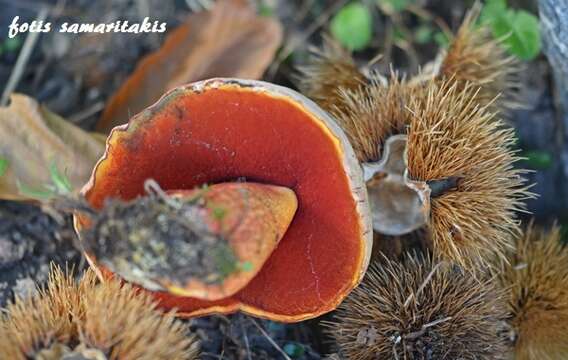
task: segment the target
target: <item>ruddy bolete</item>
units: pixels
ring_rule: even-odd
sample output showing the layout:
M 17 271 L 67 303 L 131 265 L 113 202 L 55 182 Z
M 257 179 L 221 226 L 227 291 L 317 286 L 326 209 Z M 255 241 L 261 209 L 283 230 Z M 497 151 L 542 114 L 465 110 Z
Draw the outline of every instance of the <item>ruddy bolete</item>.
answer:
M 371 252 L 372 232 L 366 192 L 359 163 L 347 138 L 331 117 L 311 101 L 294 91 L 264 82 L 232 79 L 212 79 L 179 87 L 167 93 L 157 103 L 130 119 L 128 124 L 115 128 L 108 138 L 106 152 L 94 169 L 91 179 L 82 192 L 90 205 L 100 210 L 110 198 L 129 202 L 145 194 L 144 184 L 151 178 L 173 199 L 187 197 L 193 189 L 206 185 L 216 194 L 247 187 L 257 204 L 250 206 L 260 209 L 256 224 L 274 223 L 281 231 L 266 230 L 261 238 L 272 244 L 259 261 L 248 263 L 258 267 L 224 293 L 195 291 L 194 281 L 172 287 L 163 281 L 157 281 L 165 290 L 150 290 L 163 308 L 176 308 L 180 316 L 192 316 L 240 311 L 279 321 L 292 322 L 314 317 L 334 309 L 359 282 L 366 270 Z M 98 260 L 94 252 L 86 251 L 89 262 L 102 274 L 111 274 L 110 268 Z M 247 236 L 227 235 L 228 242 L 238 256 L 239 243 L 247 241 Z M 76 215 L 77 229 L 87 230 L 92 224 L 83 215 Z M 262 194 L 275 191 L 280 194 L 267 203 Z M 242 209 L 230 201 L 229 209 Z M 271 216 L 284 217 L 278 221 L 269 221 Z M 234 222 L 245 228 L 248 221 Z M 211 222 L 212 217 L 205 216 L 205 222 Z M 221 205 L 228 203 L 221 198 Z

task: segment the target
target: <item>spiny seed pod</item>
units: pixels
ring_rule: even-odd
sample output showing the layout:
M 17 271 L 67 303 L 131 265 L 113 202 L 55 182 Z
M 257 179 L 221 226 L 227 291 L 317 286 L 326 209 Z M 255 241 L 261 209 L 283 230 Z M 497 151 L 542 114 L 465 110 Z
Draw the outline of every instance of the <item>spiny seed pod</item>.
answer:
M 479 282 L 469 273 L 447 263 L 435 263 L 429 258 L 409 257 L 404 264 L 384 258 L 383 263 L 372 266 L 361 285 L 353 291 L 337 310 L 333 321 L 326 323 L 327 330 L 336 341 L 340 354 L 348 359 L 366 360 L 377 359 L 465 359 L 505 359 L 506 347 L 503 331 L 505 312 L 502 294 L 488 281 Z
M 536 228 L 531 225 L 526 230 L 525 234 L 517 238 L 517 248 L 515 252 L 511 252 L 504 269 L 498 277 L 503 288 L 508 289 L 508 318 L 512 331 L 512 340 L 516 360 L 530 360 L 541 359 L 548 360 L 568 358 L 568 339 L 566 335 L 568 331 L 568 251 L 561 241 L 560 228 L 555 226 L 549 231 Z
M 338 87 L 338 99 L 330 111 L 339 124 L 343 128 L 352 144 L 358 158 L 362 162 L 371 162 L 381 159 L 383 142 L 391 135 L 403 133 L 413 117 L 406 107 L 413 96 L 420 96 L 419 88 L 409 86 L 403 81 L 398 80 L 393 73 L 387 86 L 375 78 L 369 85 L 357 88 Z
M 66 345 L 76 340 L 77 334 L 77 325 L 69 315 L 80 309 L 81 305 L 80 295 L 84 289 L 95 286 L 96 280 L 94 273 L 90 271 L 85 274 L 79 283 L 75 282 L 71 276 L 65 276 L 59 268 L 55 268 L 50 274 L 45 288 L 39 289 L 37 293 L 26 298 L 16 298 L 15 302 L 8 305 L 5 313 L 0 319 L 0 359 L 6 359 L 23 360 L 31 358 L 38 358 L 51 360 L 56 358 L 52 353 L 59 354 Z
M 481 88 L 476 101 L 482 105 L 492 104 L 495 109 L 505 110 L 519 107 L 518 91 L 520 87 L 518 76 L 521 70 L 520 64 L 515 57 L 509 55 L 499 40 L 494 39 L 490 29 L 477 23 L 480 8 L 475 7 L 467 15 L 443 58 L 438 75 L 440 79 L 454 79 L 462 84 L 469 83 Z
M 453 260 L 464 266 L 471 266 L 477 263 L 487 264 L 493 255 L 501 256 L 511 242 L 512 236 L 519 231 L 516 213 L 524 208 L 523 200 L 531 196 L 524 185 L 523 170 L 514 169 L 513 165 L 518 158 L 512 149 L 515 139 L 513 130 L 508 128 L 484 107 L 477 105 L 476 99 L 478 95 L 473 85 L 461 86 L 452 81 L 441 83 L 433 82 L 425 88 L 422 97 L 413 99 L 409 107 L 413 117 L 408 129 L 407 162 L 409 178 L 429 185 L 431 192 L 431 210 L 429 224 L 432 234 L 433 251 L 444 258 Z
M 148 296 L 139 294 L 127 285 L 123 286 L 113 279 L 97 286 L 96 277 L 92 271 L 87 271 L 79 282 L 75 282 L 72 276 L 64 274 L 59 268 L 53 268 L 47 287 L 39 290 L 37 294 L 24 299 L 19 298 L 12 304 L 8 305 L 6 313 L 0 320 L 0 359 L 24 359 L 58 360 L 62 358 L 117 359 L 197 359 L 197 344 L 194 338 L 188 335 L 186 327 L 169 314 L 162 316 L 155 308 L 155 304 Z
M 312 56 L 308 65 L 299 68 L 300 73 L 298 77 L 299 86 L 303 93 L 317 102 L 325 111 L 331 111 L 337 107 L 342 108 L 343 104 L 342 97 L 340 92 L 346 90 L 355 90 L 367 83 L 367 78 L 359 70 L 350 54 L 336 42 L 326 37 L 322 50 L 314 50 Z

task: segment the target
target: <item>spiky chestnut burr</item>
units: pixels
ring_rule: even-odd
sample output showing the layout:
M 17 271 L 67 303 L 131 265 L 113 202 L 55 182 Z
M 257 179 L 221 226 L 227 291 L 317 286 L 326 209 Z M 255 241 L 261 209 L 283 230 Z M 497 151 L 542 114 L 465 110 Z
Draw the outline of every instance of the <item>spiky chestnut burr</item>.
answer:
M 58 360 L 62 358 L 92 358 L 109 360 L 146 359 L 197 359 L 197 344 L 194 338 L 188 335 L 186 327 L 169 314 L 163 315 L 156 310 L 155 305 L 147 295 L 139 294 L 128 285 L 123 286 L 115 279 L 98 285 L 93 271 L 87 271 L 78 283 L 71 276 L 54 267 L 51 273 L 47 286 L 28 298 L 19 298 L 12 304 L 8 305 L 6 313 L 0 318 L 0 359 L 24 359 Z
M 494 110 L 508 110 L 520 107 L 519 93 L 520 85 L 519 75 L 522 69 L 520 62 L 513 56 L 509 55 L 501 43 L 502 39 L 495 39 L 488 27 L 478 23 L 479 11 L 479 6 L 475 6 L 467 15 L 455 36 L 451 41 L 448 50 L 444 55 L 437 75 L 438 79 L 453 79 L 463 85 L 470 83 L 479 88 L 479 94 L 476 101 L 481 105 L 491 104 Z
M 514 350 L 516 360 L 554 360 L 568 358 L 568 339 L 566 335 L 568 331 L 568 250 L 561 242 L 560 228 L 556 225 L 548 231 L 534 227 L 531 223 L 523 235 L 518 237 L 516 243 L 517 249 L 509 253 L 508 262 L 504 263 L 504 268 L 497 278 L 502 286 L 507 289 L 508 311 L 508 318 L 512 331 L 511 339 Z
M 502 294 L 488 280 L 480 281 L 458 267 L 445 263 L 433 262 L 430 258 L 410 257 L 402 263 L 384 258 L 382 263 L 373 265 L 361 285 L 353 291 L 336 312 L 333 321 L 326 323 L 327 330 L 336 341 L 340 355 L 350 359 L 364 360 L 377 359 L 439 359 L 487 360 L 504 359 L 507 350 L 503 333 L 505 312 Z
M 430 230 L 432 248 L 435 254 L 469 267 L 479 263 L 487 264 L 494 255 L 502 256 L 504 250 L 511 245 L 512 238 L 519 230 L 515 212 L 523 209 L 523 200 L 531 196 L 524 184 L 523 171 L 514 169 L 513 165 L 518 159 L 513 149 L 514 133 L 485 106 L 478 105 L 479 90 L 472 84 L 461 84 L 454 80 L 440 81 L 430 81 L 417 85 L 410 85 L 393 77 L 388 86 L 376 82 L 356 90 L 342 90 L 344 109 L 337 108 L 333 113 L 338 122 L 347 133 L 360 160 L 365 166 L 382 158 L 387 139 L 392 139 L 395 134 L 406 135 L 406 149 L 399 159 L 407 167 L 406 180 L 426 184 L 431 191 L 431 195 L 420 194 L 423 206 L 416 211 L 425 215 L 424 223 Z M 373 212 L 391 213 L 403 201 L 395 197 L 393 206 L 388 205 L 386 197 L 375 196 L 374 192 L 380 193 L 375 184 L 380 184 L 381 176 L 373 176 L 367 183 Z M 400 219 L 400 214 L 394 212 L 391 218 Z M 383 232 L 381 228 L 375 227 L 376 231 Z M 425 205 L 424 200 L 431 202 Z
M 431 231 L 434 254 L 457 262 L 463 266 L 470 267 L 477 264 L 487 265 L 494 255 L 502 257 L 506 249 L 511 246 L 512 237 L 520 231 L 516 213 L 524 209 L 524 200 L 532 196 L 524 184 L 524 170 L 515 169 L 513 165 L 519 159 L 512 148 L 515 141 L 513 129 L 509 129 L 485 107 L 478 106 L 477 101 L 478 92 L 473 85 L 461 85 L 451 81 L 441 83 L 433 82 L 423 89 L 422 96 L 414 98 L 408 106 L 413 118 L 408 127 L 407 162 L 409 179 L 427 183 L 432 191 L 430 216 L 428 226 Z M 443 179 L 449 181 L 441 191 L 434 186 L 444 185 Z
M 337 108 L 341 109 L 343 101 L 341 91 L 351 89 L 357 89 L 367 83 L 367 77 L 360 71 L 350 53 L 333 40 L 329 38 L 325 38 L 322 50 L 316 49 L 312 50 L 312 56 L 308 64 L 299 68 L 298 81 L 301 91 L 306 95 L 315 101 L 326 111 L 331 111 Z

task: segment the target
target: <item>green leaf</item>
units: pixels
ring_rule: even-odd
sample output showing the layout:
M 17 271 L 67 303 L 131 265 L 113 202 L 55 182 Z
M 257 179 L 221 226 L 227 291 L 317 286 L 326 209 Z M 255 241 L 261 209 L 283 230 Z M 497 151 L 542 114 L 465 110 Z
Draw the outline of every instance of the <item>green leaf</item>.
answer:
M 414 0 L 377 0 L 379 7 L 388 13 L 399 12 L 405 10 L 407 6 L 411 4 Z
M 540 170 L 545 170 L 551 167 L 553 163 L 553 158 L 551 154 L 545 151 L 535 150 L 533 151 L 526 151 L 521 154 L 522 157 L 526 158 L 526 162 L 529 167 L 533 169 Z
M 449 46 L 450 40 L 447 35 L 444 32 L 440 31 L 439 31 L 434 34 L 434 40 L 438 45 L 439 46 L 443 48 L 447 48 Z
M 433 29 L 430 25 L 426 24 L 420 26 L 415 30 L 414 37 L 415 42 L 419 44 L 425 44 L 429 42 L 433 39 L 434 30 Z
M 538 18 L 532 14 L 523 10 L 517 11 L 509 10 L 504 13 L 494 18 L 491 22 L 493 34 L 496 38 L 504 38 L 503 44 L 506 46 L 509 52 L 523 60 L 531 60 L 537 56 L 540 52 L 541 45 L 540 32 Z
M 372 36 L 372 17 L 370 11 L 367 6 L 357 2 L 353 2 L 345 6 L 335 15 L 331 21 L 331 33 L 343 46 L 350 50 L 360 50 L 366 48 L 370 43 Z
M 0 177 L 4 175 L 7 170 L 9 166 L 9 161 L 6 159 L 2 157 L 0 157 Z
M 56 188 L 59 193 L 66 194 L 70 193 L 72 190 L 72 186 L 69 180 L 65 175 L 60 173 L 55 162 L 52 162 L 49 167 L 50 176 L 52 181 Z
M 283 349 L 285 353 L 289 356 L 293 358 L 297 358 L 303 356 L 305 353 L 305 348 L 301 345 L 292 343 L 288 343 L 284 345 Z
M 8 38 L 4 41 L 3 46 L 3 50 L 4 50 L 9 53 L 11 52 L 15 52 L 20 49 L 21 46 L 23 41 L 21 36 L 17 36 L 13 38 Z
M 486 24 L 491 23 L 495 18 L 504 14 L 507 10 L 507 5 L 506 0 L 488 0 L 483 7 L 480 14 L 480 22 Z

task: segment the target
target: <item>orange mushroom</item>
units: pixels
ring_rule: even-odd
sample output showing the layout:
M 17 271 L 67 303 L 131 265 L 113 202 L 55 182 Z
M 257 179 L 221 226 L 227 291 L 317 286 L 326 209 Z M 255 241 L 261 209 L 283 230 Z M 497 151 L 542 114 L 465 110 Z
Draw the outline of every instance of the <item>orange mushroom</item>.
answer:
M 294 217 L 280 241 L 276 241 L 267 260 L 259 261 L 261 268 L 248 279 L 241 281 L 223 296 L 201 296 L 188 285 L 182 289 L 166 287 L 167 291 L 151 291 L 164 309 L 176 308 L 179 315 L 187 317 L 217 313 L 243 312 L 279 321 L 290 322 L 312 318 L 334 309 L 359 282 L 365 273 L 371 252 L 372 234 L 368 203 L 360 166 L 345 135 L 330 117 L 314 103 L 292 90 L 259 81 L 228 79 L 212 79 L 176 88 L 165 95 L 155 104 L 132 118 L 128 124 L 114 128 L 107 140 L 107 149 L 82 192 L 90 205 L 100 210 L 107 199 L 116 198 L 127 201 L 143 195 L 145 180 L 153 179 L 170 194 L 187 195 L 187 191 L 203 185 L 249 182 L 292 190 L 298 202 L 295 216 L 289 205 L 284 205 L 286 216 Z M 110 274 L 109 269 L 98 262 L 92 252 L 86 252 L 88 260 L 101 276 Z M 78 231 L 90 226 L 83 216 L 77 215 L 75 221 Z M 289 197 L 282 195 L 282 201 L 289 201 Z

